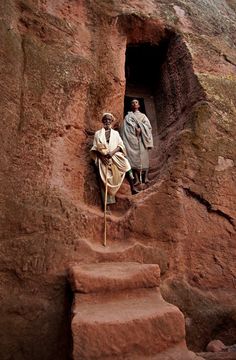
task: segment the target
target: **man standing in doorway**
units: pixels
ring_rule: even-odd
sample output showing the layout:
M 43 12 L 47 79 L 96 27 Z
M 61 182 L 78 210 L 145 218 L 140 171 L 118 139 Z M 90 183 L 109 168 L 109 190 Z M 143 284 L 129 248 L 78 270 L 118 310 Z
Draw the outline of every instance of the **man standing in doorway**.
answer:
M 153 143 L 152 128 L 149 120 L 146 115 L 139 111 L 140 105 L 138 99 L 133 99 L 131 102 L 131 111 L 125 117 L 123 124 L 121 128 L 121 136 L 123 139 L 124 144 L 126 148 L 128 158 L 136 180 L 136 184 L 144 182 L 145 183 L 149 182 L 148 176 L 149 166 L 149 150 L 153 147 Z

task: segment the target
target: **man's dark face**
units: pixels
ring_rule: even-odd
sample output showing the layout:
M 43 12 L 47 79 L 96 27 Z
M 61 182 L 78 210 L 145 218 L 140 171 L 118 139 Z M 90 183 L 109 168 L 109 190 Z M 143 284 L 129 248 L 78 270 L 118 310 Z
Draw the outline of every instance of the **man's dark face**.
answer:
M 111 128 L 112 118 L 110 116 L 106 115 L 107 116 L 104 116 L 102 120 L 105 130 L 107 130 Z
M 132 111 L 138 110 L 140 107 L 139 101 L 135 99 L 133 101 L 132 99 L 131 106 Z

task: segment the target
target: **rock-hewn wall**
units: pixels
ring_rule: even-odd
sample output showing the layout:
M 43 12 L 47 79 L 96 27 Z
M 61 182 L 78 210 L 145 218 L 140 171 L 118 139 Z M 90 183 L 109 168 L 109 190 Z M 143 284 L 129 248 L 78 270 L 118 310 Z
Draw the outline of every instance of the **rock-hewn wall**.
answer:
M 159 262 L 162 268 L 162 291 L 167 300 L 178 305 L 187 317 L 186 323 L 189 346 L 196 350 L 202 349 L 210 338 L 218 335 L 230 342 L 236 335 L 235 310 L 235 285 L 236 279 L 235 258 L 236 202 L 235 173 L 236 57 L 235 42 L 236 26 L 234 1 L 214 1 L 150 1 L 30 0 L 3 0 L 0 5 L 1 58 L 0 101 L 2 111 L 0 196 L 1 206 L 0 222 L 1 226 L 0 267 L 1 305 L 0 356 L 2 360 L 45 359 L 69 359 L 71 348 L 69 323 L 71 295 L 66 280 L 66 270 L 69 264 L 81 260 L 89 262 L 91 254 L 81 240 L 88 240 L 95 245 L 102 239 L 102 218 L 97 185 L 88 152 L 94 131 L 99 128 L 102 111 L 112 111 L 118 120 L 122 120 L 125 89 L 125 53 L 127 44 L 140 43 L 158 44 L 167 38 L 166 54 L 160 69 L 160 83 L 157 89 L 157 97 L 159 145 L 156 150 L 158 161 L 156 175 L 149 188 L 136 197 L 120 199 L 119 216 L 111 218 L 114 243 L 136 240 L 141 244 L 153 246 L 153 255 L 142 256 L 145 262 Z

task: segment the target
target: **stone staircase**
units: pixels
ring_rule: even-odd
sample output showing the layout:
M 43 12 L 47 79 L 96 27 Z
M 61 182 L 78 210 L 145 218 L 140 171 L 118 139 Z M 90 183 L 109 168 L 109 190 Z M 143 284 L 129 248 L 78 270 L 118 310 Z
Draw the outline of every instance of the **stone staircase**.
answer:
M 184 317 L 178 308 L 164 301 L 159 291 L 160 277 L 159 265 L 153 264 L 143 264 L 135 262 L 105 262 L 72 266 L 69 270 L 69 278 L 74 294 L 72 325 L 73 345 L 73 360 L 97 360 L 126 359 L 187 360 L 202 359 L 187 349 L 185 342 L 185 334 Z
M 109 238 L 105 248 L 101 243 L 93 243 L 86 239 L 79 239 L 75 244 L 77 252 L 74 264 L 80 263 L 81 264 L 89 263 L 116 262 L 128 262 L 132 261 L 140 263 L 149 264 L 158 264 L 161 270 L 161 274 L 164 274 L 168 268 L 169 264 L 168 262 L 169 260 L 166 254 L 163 250 L 159 249 L 151 244 L 145 244 L 141 243 L 134 239 L 132 240 L 110 242 Z

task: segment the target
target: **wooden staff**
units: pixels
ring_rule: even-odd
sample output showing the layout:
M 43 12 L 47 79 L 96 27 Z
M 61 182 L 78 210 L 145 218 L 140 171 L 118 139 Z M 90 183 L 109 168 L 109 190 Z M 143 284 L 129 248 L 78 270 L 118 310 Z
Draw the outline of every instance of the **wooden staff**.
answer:
M 104 241 L 103 245 L 106 246 L 106 239 L 107 235 L 106 231 L 106 227 L 107 223 L 106 225 L 107 215 L 106 217 L 107 213 L 107 190 L 108 186 L 107 185 L 108 169 L 108 165 L 106 165 L 106 170 L 105 187 L 105 191 L 104 208 Z

